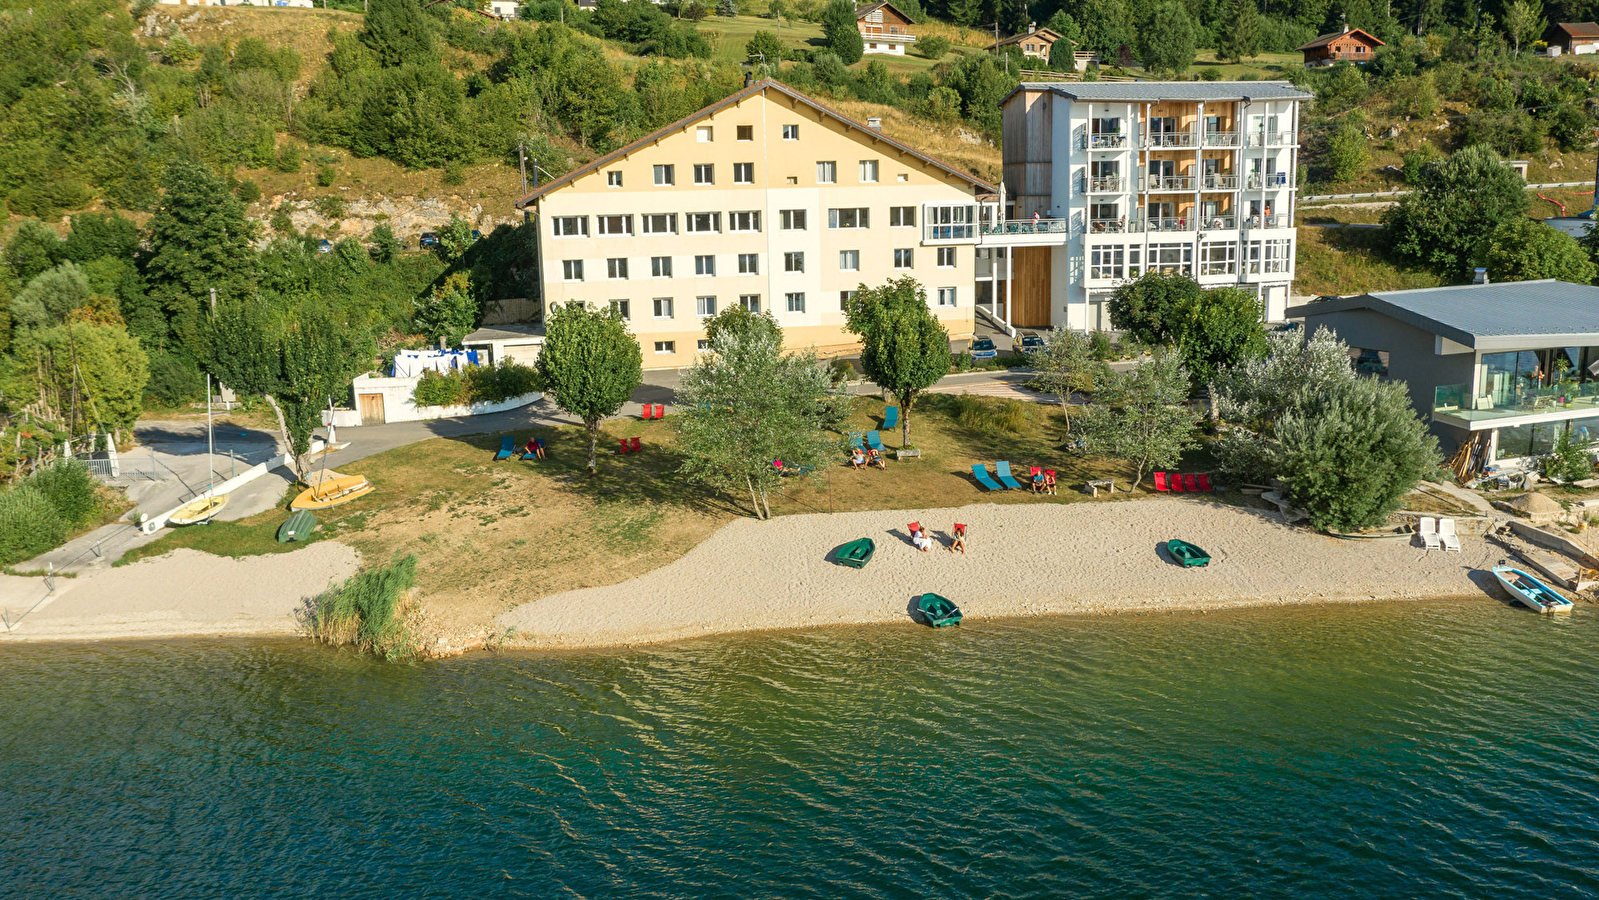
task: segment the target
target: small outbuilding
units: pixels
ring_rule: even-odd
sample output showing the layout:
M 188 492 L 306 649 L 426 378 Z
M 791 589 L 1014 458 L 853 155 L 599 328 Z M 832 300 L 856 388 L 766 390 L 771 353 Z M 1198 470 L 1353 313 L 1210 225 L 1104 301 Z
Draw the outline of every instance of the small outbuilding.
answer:
M 1304 67 L 1308 68 L 1330 66 L 1341 61 L 1365 63 L 1373 59 L 1377 49 L 1386 44 L 1364 30 L 1346 27 L 1341 31 L 1323 35 L 1297 49 L 1303 54 Z
M 1594 54 L 1599 51 L 1599 23 L 1585 22 L 1583 23 L 1557 23 L 1550 25 L 1544 34 L 1543 38 L 1551 55 L 1569 54 L 1578 55 Z

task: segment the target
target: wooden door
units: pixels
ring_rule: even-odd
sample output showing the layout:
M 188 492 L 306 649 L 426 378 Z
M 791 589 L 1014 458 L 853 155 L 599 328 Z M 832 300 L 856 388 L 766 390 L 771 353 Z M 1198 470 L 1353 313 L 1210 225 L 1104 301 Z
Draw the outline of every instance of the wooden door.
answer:
M 1051 288 L 1052 247 L 1024 247 L 1012 249 L 1012 281 L 1010 285 L 1011 323 L 1017 327 L 1038 328 L 1051 326 L 1050 292 Z
M 363 424 L 382 424 L 386 421 L 383 395 L 379 393 L 357 394 L 358 407 Z

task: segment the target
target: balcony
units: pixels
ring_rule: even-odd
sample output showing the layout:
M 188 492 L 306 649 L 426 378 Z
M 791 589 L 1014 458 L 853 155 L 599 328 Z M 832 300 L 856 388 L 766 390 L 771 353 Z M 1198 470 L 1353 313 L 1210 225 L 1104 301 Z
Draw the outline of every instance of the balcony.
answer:
M 1189 217 L 1172 217 L 1170 218 L 1151 218 L 1147 220 L 1146 230 L 1151 233 L 1190 232 L 1195 231 L 1195 222 Z
M 1204 230 L 1220 230 L 1231 231 L 1237 229 L 1237 219 L 1231 212 L 1222 214 L 1201 217 L 1198 222 L 1199 227 Z
M 1465 383 L 1435 387 L 1434 416 L 1466 424 L 1473 430 L 1479 430 L 1473 423 L 1497 423 L 1503 420 L 1532 417 L 1539 421 L 1559 421 L 1571 418 L 1599 416 L 1599 382 L 1574 383 L 1569 382 L 1545 387 L 1516 389 L 1501 402 L 1487 396 L 1471 399 L 1471 386 Z
M 1142 223 L 1136 220 L 1129 221 L 1124 217 L 1110 219 L 1094 219 L 1089 221 L 1089 232 L 1093 234 L 1107 234 L 1140 233 L 1142 229 Z
M 1272 146 L 1289 146 L 1294 143 L 1293 134 L 1288 132 L 1258 132 L 1247 135 L 1246 146 L 1253 148 Z
M 1290 217 L 1282 214 L 1275 214 L 1271 215 L 1255 215 L 1246 217 L 1243 221 L 1245 229 L 1274 228 L 1291 228 L 1292 224 Z
M 1200 176 L 1200 190 L 1205 191 L 1233 191 L 1237 189 L 1239 184 L 1239 179 L 1237 175 L 1229 174 L 1211 174 Z
M 1167 176 L 1149 176 L 1142 176 L 1140 188 L 1142 191 L 1159 193 L 1168 192 L 1192 192 L 1195 188 L 1196 179 L 1192 176 L 1185 175 Z
M 1127 147 L 1127 137 L 1119 133 L 1094 133 L 1084 135 L 1079 144 L 1080 149 L 1097 150 L 1121 150 Z
M 1126 179 L 1119 175 L 1092 176 L 1087 179 L 1087 193 L 1123 193 L 1126 189 Z
M 1185 132 L 1164 132 L 1144 135 L 1142 146 L 1147 149 L 1169 149 L 1192 148 L 1198 145 L 1198 133 L 1191 131 Z
M 986 223 L 980 227 L 982 235 L 1062 235 L 1069 234 L 1071 230 L 1070 223 L 1067 219 L 1051 218 L 1041 218 L 1035 221 L 1031 219 L 1007 220 L 997 223 Z
M 1247 176 L 1246 188 L 1251 190 L 1284 188 L 1289 185 L 1287 173 L 1268 173 L 1264 175 L 1257 173 Z
M 1202 136 L 1202 146 L 1209 148 L 1235 148 L 1241 146 L 1243 136 L 1238 132 L 1217 132 L 1205 131 Z
M 897 29 L 888 30 L 880 26 L 868 26 L 864 25 L 859 29 L 863 40 L 891 43 L 908 44 L 915 42 L 916 38 L 913 34 L 902 32 Z

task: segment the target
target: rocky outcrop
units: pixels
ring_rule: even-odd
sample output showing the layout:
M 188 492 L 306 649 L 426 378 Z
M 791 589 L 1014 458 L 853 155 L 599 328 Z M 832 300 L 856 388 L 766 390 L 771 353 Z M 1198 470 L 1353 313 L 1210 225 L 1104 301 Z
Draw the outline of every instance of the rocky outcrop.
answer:
M 255 212 L 259 218 L 267 219 L 279 209 L 286 209 L 296 230 L 318 232 L 329 235 L 363 237 L 379 224 L 388 224 L 398 237 L 409 242 L 425 231 L 435 231 L 447 224 L 453 214 L 461 214 L 476 228 L 486 234 L 499 224 L 516 224 L 518 220 L 511 216 L 496 216 L 485 213 L 481 204 L 466 205 L 460 198 L 451 196 L 433 198 L 376 196 L 342 200 L 342 215 L 330 216 L 326 214 L 327 203 L 312 199 L 298 198 L 292 194 L 281 194 L 264 199 Z

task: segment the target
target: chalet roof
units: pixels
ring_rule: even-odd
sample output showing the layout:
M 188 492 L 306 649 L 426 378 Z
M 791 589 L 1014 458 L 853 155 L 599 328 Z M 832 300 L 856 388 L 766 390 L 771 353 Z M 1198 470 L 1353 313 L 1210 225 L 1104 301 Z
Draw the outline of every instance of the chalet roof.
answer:
M 515 208 L 524 209 L 545 194 L 566 186 L 578 179 L 683 130 L 694 123 L 753 96 L 772 90 L 814 110 L 823 117 L 830 118 L 862 133 L 945 173 L 968 183 L 978 190 L 987 193 L 997 192 L 997 188 L 967 173 L 963 172 L 820 104 L 778 81 L 768 78 L 757 82 L 724 99 L 687 116 L 530 192 L 515 203 Z
M 885 8 L 891 9 L 902 18 L 908 21 L 914 21 L 914 19 L 885 0 L 881 2 L 877 2 L 862 6 L 855 7 L 855 18 L 859 20 L 863 18 L 871 12 Z
M 1298 48 L 1299 51 L 1317 49 L 1325 46 L 1334 40 L 1349 35 L 1361 35 L 1374 46 L 1385 46 L 1384 42 L 1362 29 L 1348 29 L 1319 36 L 1314 40 Z
M 1557 23 L 1554 27 L 1564 32 L 1571 37 L 1588 40 L 1599 40 L 1599 23 L 1586 22 L 1582 23 Z
M 1477 350 L 1508 350 L 1557 345 L 1591 345 L 1599 342 L 1599 287 L 1546 279 L 1531 281 L 1463 285 L 1372 293 L 1313 302 L 1288 309 L 1287 316 L 1296 318 L 1359 310 L 1371 310 Z
M 1221 102 L 1290 100 L 1309 101 L 1314 96 L 1286 82 L 1074 82 L 1024 82 L 1001 102 L 1001 107 L 1020 91 L 1048 91 L 1082 102 L 1113 102 L 1156 103 L 1164 101 L 1191 102 Z
M 1065 39 L 1063 35 L 1051 29 L 1045 27 L 1036 29 L 1032 31 L 1015 34 L 989 45 L 986 49 L 991 49 L 1016 43 L 1028 38 L 1037 37 L 1048 35 L 1051 42 Z M 1076 42 L 1072 42 L 1075 46 Z

